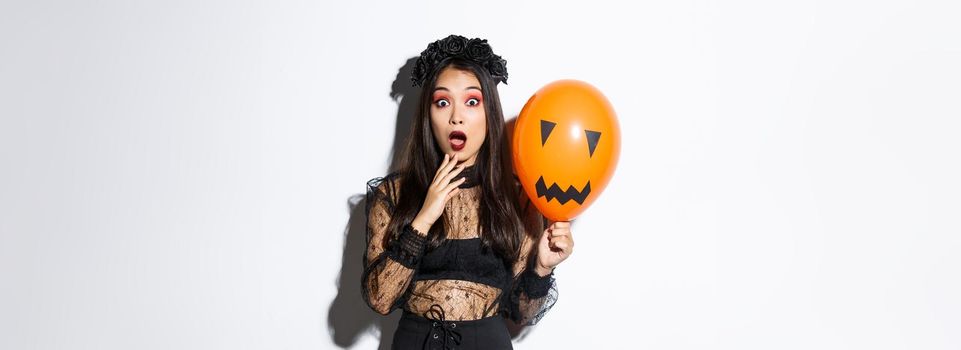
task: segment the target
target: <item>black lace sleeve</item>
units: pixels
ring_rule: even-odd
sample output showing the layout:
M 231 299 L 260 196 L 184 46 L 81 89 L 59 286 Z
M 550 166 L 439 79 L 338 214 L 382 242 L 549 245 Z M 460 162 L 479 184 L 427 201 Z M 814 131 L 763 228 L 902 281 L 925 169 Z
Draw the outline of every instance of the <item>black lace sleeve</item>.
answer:
M 521 248 L 521 255 L 514 267 L 514 275 L 512 286 L 506 300 L 508 317 L 517 324 L 528 326 L 534 325 L 541 320 L 557 301 L 558 292 L 553 272 L 546 276 L 538 276 L 533 267 L 536 261 L 538 242 L 544 231 L 544 218 L 524 195 L 525 204 L 521 206 L 524 210 L 526 235 Z
M 362 289 L 365 299 L 370 307 L 379 313 L 386 315 L 403 304 L 409 294 L 410 283 L 426 247 L 426 239 L 417 234 L 408 223 L 400 232 L 390 232 L 390 222 L 395 208 L 398 191 L 396 175 L 388 175 L 387 177 L 374 179 L 368 182 L 366 202 L 367 226 L 367 247 L 364 258 L 364 271 L 362 279 Z

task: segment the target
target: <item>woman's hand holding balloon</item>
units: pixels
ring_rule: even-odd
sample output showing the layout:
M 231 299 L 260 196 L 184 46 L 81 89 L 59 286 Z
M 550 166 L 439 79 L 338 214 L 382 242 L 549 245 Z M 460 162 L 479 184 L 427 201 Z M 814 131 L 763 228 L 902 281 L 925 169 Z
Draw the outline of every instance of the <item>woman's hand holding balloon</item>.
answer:
M 558 221 L 552 223 L 543 233 L 538 245 L 537 264 L 535 267 L 535 271 L 538 275 L 543 276 L 550 274 L 555 267 L 566 259 L 572 254 L 574 245 L 571 230 L 571 223 L 568 221 Z

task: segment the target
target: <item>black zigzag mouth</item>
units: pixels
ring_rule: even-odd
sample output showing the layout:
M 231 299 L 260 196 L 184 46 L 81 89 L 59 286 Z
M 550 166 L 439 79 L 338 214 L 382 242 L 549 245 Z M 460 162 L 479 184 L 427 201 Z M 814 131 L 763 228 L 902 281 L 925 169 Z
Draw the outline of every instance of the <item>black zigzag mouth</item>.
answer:
M 535 185 L 537 197 L 545 197 L 549 203 L 552 199 L 556 199 L 562 205 L 572 200 L 582 206 L 591 191 L 590 181 L 579 191 L 573 186 L 569 186 L 566 191 L 562 189 L 555 183 L 548 187 L 545 182 L 543 176 L 541 176 Z

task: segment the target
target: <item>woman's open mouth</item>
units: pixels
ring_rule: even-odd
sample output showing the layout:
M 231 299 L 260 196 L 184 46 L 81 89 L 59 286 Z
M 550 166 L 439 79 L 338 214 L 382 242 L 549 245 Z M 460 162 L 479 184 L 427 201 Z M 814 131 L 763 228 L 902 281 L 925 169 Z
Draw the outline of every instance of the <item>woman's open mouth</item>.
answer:
M 454 151 L 459 151 L 465 147 L 467 138 L 465 133 L 460 131 L 454 131 L 449 134 L 449 141 L 451 146 Z

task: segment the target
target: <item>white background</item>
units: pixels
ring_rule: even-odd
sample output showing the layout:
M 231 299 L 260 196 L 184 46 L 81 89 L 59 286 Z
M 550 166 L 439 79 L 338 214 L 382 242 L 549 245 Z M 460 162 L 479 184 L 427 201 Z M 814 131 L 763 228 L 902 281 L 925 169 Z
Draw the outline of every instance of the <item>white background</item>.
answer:
M 378 328 L 397 321 L 370 312 L 358 296 L 363 220 L 358 200 L 367 179 L 384 174 L 413 97 L 402 67 L 430 42 L 452 33 L 486 38 L 509 63 L 509 85 L 499 87 L 506 114 L 513 117 L 535 89 L 561 77 L 586 80 L 605 92 L 618 112 L 624 139 L 619 169 L 605 193 L 573 226 L 578 251 L 557 270 L 561 299 L 542 322 L 514 345 L 518 349 L 961 349 L 961 185 L 961 121 L 961 7 L 954 1 L 818 1 L 496 2 L 411 2 L 225 1 L 3 1 L 0 15 L 0 349 L 374 349 L 380 344 Z

